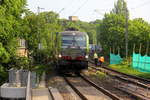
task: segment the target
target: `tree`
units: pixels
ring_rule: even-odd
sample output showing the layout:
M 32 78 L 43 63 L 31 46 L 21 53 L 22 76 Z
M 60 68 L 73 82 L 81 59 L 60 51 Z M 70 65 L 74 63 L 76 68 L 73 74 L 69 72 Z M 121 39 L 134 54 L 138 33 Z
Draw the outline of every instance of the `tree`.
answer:
M 103 20 L 102 21 L 102 22 L 97 29 L 97 32 L 100 32 L 96 34 L 98 34 L 98 40 L 101 44 L 103 48 L 103 49 L 108 55 L 109 51 L 109 48 L 115 46 L 121 46 L 124 42 L 124 35 L 125 27 L 124 29 L 125 22 L 124 17 L 122 15 L 118 15 L 110 13 L 111 14 L 105 14 L 105 16 Z
M 1 42 L 0 45 L 0 62 L 1 60 L 0 65 L 1 67 L 1 63 L 7 63 L 10 59 L 10 55 L 9 54 L 3 46 Z
M 28 44 L 28 48 L 29 50 L 34 52 L 34 57 L 36 61 L 38 61 L 40 60 L 36 58 L 39 58 L 44 61 L 48 59 L 54 60 L 53 59 L 55 56 L 55 52 L 56 52 L 58 48 L 57 49 L 55 45 L 56 41 L 56 37 L 57 39 L 56 33 L 61 31 L 62 29 L 59 23 L 59 16 L 58 14 L 51 11 L 49 12 L 43 12 L 38 14 L 40 15 L 37 15 L 33 13 L 31 13 L 24 17 L 24 27 L 26 27 L 28 31 L 24 30 L 26 34 L 27 35 L 24 35 L 26 39 Z M 41 49 L 38 48 L 39 43 L 42 45 Z
M 20 25 L 21 15 L 23 12 L 25 8 L 26 0 L 2 0 L 0 3 L 0 42 L 3 47 L 8 54 L 9 58 L 13 57 L 15 54 L 15 50 L 17 46 L 16 39 L 19 36 L 20 32 L 20 27 L 21 27 Z
M 146 53 L 146 48 L 149 43 L 150 45 L 150 39 L 149 41 L 150 37 L 150 24 L 149 24 L 141 18 L 136 18 L 138 19 L 134 19 L 130 21 L 129 34 L 129 43 L 130 55 L 132 52 L 133 46 L 135 43 L 136 47 L 136 52 L 140 51 L 139 50 L 140 42 L 142 45 L 142 49 L 141 53 L 144 54 Z
M 110 13 L 106 14 L 105 15 L 103 19 L 100 24 L 99 24 L 97 28 L 97 32 L 98 42 L 100 42 L 101 43 L 103 47 L 103 52 L 104 50 L 107 55 L 109 54 L 109 50 L 110 48 L 114 48 L 117 50 L 118 46 L 121 50 L 121 54 L 124 58 L 125 52 L 124 53 L 125 49 L 125 12 L 127 8 L 126 3 L 124 0 L 118 0 L 117 3 L 114 8 Z M 133 47 L 135 43 L 136 45 L 136 51 L 139 51 L 139 46 L 141 42 L 142 46 L 142 54 L 145 54 L 146 48 L 148 43 L 149 44 L 150 44 L 150 40 L 149 42 L 150 37 L 149 32 L 150 34 L 150 25 L 145 21 L 141 18 L 136 18 L 138 19 L 129 20 L 128 23 L 128 34 L 129 32 L 128 38 L 129 42 L 128 40 L 129 48 L 128 46 L 129 55 L 132 55 L 133 51 Z M 128 15 L 129 17 L 129 14 Z
M 118 0 L 117 3 L 115 3 L 114 7 L 111 12 L 111 13 L 118 14 L 124 16 L 126 16 L 126 10 L 128 10 L 126 2 L 123 0 Z M 127 15 L 129 16 L 129 11 Z
M 20 33 L 21 33 L 20 29 L 21 29 L 20 21 L 22 20 L 21 17 L 21 16 L 25 9 L 26 1 L 27 0 L 0 0 L 0 73 L 3 73 L 1 74 L 0 75 L 0 79 L 2 78 L 4 82 L 4 80 L 6 77 L 6 73 L 5 71 L 8 67 L 10 62 L 13 62 L 12 58 L 15 57 L 16 51 L 15 53 L 17 46 L 17 39 Z

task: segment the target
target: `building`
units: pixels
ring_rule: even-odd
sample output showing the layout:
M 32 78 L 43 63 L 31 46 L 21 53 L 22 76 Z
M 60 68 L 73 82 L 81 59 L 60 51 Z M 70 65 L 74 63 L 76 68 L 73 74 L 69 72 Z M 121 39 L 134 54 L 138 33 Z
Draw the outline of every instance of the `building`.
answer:
M 79 20 L 77 16 L 69 16 L 69 20 L 72 21 L 78 21 Z
M 19 46 L 17 50 L 17 55 L 23 57 L 27 57 L 28 55 L 28 51 L 26 47 L 26 41 L 23 39 L 18 39 Z

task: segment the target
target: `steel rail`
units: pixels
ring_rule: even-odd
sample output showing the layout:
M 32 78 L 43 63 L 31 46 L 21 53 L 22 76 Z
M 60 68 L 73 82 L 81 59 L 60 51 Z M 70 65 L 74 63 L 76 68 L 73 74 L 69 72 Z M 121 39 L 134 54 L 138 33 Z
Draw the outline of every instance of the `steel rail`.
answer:
M 109 70 L 115 72 L 119 74 L 124 75 L 131 78 L 141 81 L 145 82 L 150 83 L 150 80 L 149 79 L 145 79 L 137 76 L 131 75 L 121 72 L 118 71 L 107 67 L 105 66 L 100 66 L 103 68 L 107 70 Z M 92 64 L 95 64 L 91 61 L 88 61 Z
M 119 74 L 121 74 L 132 78 L 138 80 L 150 83 L 150 80 L 139 77 L 132 75 L 131 75 L 117 71 L 113 69 L 109 68 L 105 66 L 102 66 L 102 68 L 115 72 Z
M 142 81 L 143 81 L 143 77 L 142 79 L 138 77 L 135 76 L 131 77 L 129 77 L 133 75 L 130 75 L 120 72 L 117 71 L 107 67 L 95 68 L 97 67 L 90 67 L 93 68 L 96 70 L 98 70 L 104 72 L 108 75 L 112 77 L 116 78 L 125 82 L 131 83 L 146 89 L 150 89 L 150 86 L 147 85 L 143 83 L 135 81 L 129 80 L 128 78 L 135 79 L 139 81 L 139 80 Z M 127 89 L 124 89 L 116 87 L 117 89 L 128 94 L 133 96 L 135 98 L 142 100 L 149 100 L 149 98 L 139 94 L 133 92 L 127 91 L 125 90 Z M 104 69 L 118 74 L 126 76 L 127 78 L 127 79 L 122 76 L 113 75 L 108 72 L 107 72 L 103 70 L 101 70 L 101 68 L 105 68 Z M 147 82 L 150 81 L 149 79 Z M 134 78 L 135 77 L 137 78 Z
M 106 95 L 113 99 L 114 100 L 123 100 L 117 96 L 114 94 L 113 94 L 107 90 L 102 87 L 100 87 L 93 82 L 86 78 L 82 75 L 80 74 L 79 76 L 84 80 L 97 89 L 102 92 Z
M 109 72 L 105 72 L 106 74 L 110 76 L 118 79 L 122 81 L 134 84 L 146 89 L 150 89 L 150 86 L 147 85 L 140 82 L 135 81 L 127 79 L 123 77 L 115 75 L 111 75 Z M 102 71 L 102 70 L 98 68 L 92 67 L 93 68 L 97 70 L 98 70 Z M 106 70 L 107 70 L 107 69 L 106 68 Z M 103 71 L 103 72 L 104 72 L 105 71 Z
M 149 100 L 150 98 L 144 96 L 139 94 L 135 93 L 135 91 L 127 91 L 127 89 L 117 88 L 119 90 L 128 94 L 132 96 L 136 99 L 141 100 Z
M 55 100 L 54 96 L 51 91 L 50 88 L 48 88 L 50 95 L 52 99 L 53 100 Z
M 134 84 L 146 89 L 150 89 L 150 86 L 147 85 L 140 82 L 138 82 L 130 80 L 117 76 L 114 76 L 117 78 L 123 81 Z
M 82 100 L 88 100 L 78 89 L 74 86 L 73 85 L 65 76 L 63 76 L 68 85 L 77 93 Z

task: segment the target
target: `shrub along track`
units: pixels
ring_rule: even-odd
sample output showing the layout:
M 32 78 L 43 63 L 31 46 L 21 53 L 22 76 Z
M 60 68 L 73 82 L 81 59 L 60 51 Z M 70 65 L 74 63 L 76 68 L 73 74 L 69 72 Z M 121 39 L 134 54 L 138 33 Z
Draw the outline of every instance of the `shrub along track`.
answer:
M 64 76 L 64 78 L 66 81 L 73 89 L 83 100 L 123 100 L 121 99 L 107 90 L 103 89 L 105 88 L 100 87 L 88 79 L 83 76 L 84 75 L 79 75 L 79 77 L 68 77 Z
M 118 80 L 117 83 L 118 81 L 117 85 L 118 84 L 116 88 L 122 91 L 135 97 L 136 98 L 143 100 L 150 100 L 150 90 L 149 92 L 150 87 L 149 86 L 150 80 L 145 79 L 134 76 L 119 72 L 115 70 L 111 69 L 107 67 L 102 67 L 98 68 L 94 67 L 90 67 L 93 68 L 96 70 L 102 71 L 103 72 L 112 77 L 113 77 L 113 78 Z

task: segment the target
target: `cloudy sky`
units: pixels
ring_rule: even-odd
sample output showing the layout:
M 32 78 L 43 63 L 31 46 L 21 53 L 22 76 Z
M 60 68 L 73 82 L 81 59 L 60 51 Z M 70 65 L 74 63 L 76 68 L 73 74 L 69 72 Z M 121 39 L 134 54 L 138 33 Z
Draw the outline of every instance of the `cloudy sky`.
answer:
M 80 20 L 85 21 L 92 21 L 96 19 L 102 19 L 104 14 L 105 13 L 110 11 L 114 6 L 114 3 L 118 0 L 28 0 L 28 5 L 27 7 L 32 11 L 36 13 L 37 13 L 37 8 L 38 6 L 45 9 L 41 9 L 41 11 L 52 11 L 56 12 L 60 14 L 60 18 L 68 18 L 68 16 L 78 16 Z M 136 18 L 142 18 L 150 23 L 150 0 L 126 0 L 130 13 L 130 17 L 131 19 Z

